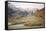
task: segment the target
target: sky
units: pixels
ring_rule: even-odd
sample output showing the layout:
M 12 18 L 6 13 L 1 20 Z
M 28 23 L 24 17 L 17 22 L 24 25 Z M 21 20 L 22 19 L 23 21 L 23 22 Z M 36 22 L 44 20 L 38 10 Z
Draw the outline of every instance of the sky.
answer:
M 33 11 L 33 13 L 35 13 L 37 9 L 41 9 L 44 8 L 44 4 L 32 3 L 28 3 L 16 2 L 7 2 L 11 4 L 8 4 L 8 8 L 9 7 L 15 11 L 17 7 L 19 9 L 21 10 L 19 11 L 23 11 L 24 13 L 24 11 L 28 12 L 28 13 Z M 15 14 L 14 13 L 14 15 L 15 15 Z M 29 15 L 30 15 L 30 14 L 29 13 Z
M 35 9 L 40 9 L 44 8 L 44 4 L 40 4 L 34 3 L 26 3 L 14 2 L 7 2 L 11 4 L 7 5 L 12 8 L 18 7 L 16 8 L 21 8 L 25 9 L 29 11 L 30 10 L 35 10 L 33 9 L 37 10 Z

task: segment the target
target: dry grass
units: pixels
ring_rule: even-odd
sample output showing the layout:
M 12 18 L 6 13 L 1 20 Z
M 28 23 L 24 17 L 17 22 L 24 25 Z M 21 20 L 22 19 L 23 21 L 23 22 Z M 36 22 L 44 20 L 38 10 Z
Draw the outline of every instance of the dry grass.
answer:
M 45 21 L 40 17 L 33 16 L 29 17 L 31 16 L 23 17 L 18 17 L 20 16 L 16 17 L 14 17 L 16 16 L 12 17 L 8 19 L 11 24 L 12 22 L 12 25 L 21 24 L 23 23 L 25 27 L 26 26 L 42 26 L 43 25 L 43 21 Z
M 40 17 L 33 16 L 25 23 L 23 24 L 26 26 L 39 26 L 43 25 L 43 19 Z

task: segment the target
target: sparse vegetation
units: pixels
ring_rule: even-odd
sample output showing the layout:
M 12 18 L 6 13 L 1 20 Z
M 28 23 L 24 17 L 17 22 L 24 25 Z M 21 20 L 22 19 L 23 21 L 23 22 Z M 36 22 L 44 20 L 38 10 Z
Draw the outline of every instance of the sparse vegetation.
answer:
M 23 24 L 26 26 L 31 26 L 29 27 L 34 26 L 42 26 L 43 24 L 43 19 L 40 17 L 32 16 L 31 19 L 30 19 L 25 23 Z
M 42 26 L 43 24 L 43 19 L 41 17 L 31 16 L 32 17 L 26 16 L 28 17 L 13 17 L 9 19 L 11 19 L 10 23 L 11 21 L 12 25 L 20 24 L 24 24 L 24 26 L 31 26 L 29 27 L 34 26 Z M 19 18 L 19 19 L 18 20 L 18 18 Z

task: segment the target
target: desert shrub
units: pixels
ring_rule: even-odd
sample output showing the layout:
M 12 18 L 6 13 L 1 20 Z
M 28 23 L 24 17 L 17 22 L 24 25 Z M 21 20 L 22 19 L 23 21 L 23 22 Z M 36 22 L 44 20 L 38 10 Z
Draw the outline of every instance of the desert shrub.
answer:
M 19 23 L 23 23 L 25 22 L 21 22 L 21 18 L 24 16 L 8 16 L 8 22 L 12 24 L 12 25 L 21 24 Z
M 43 23 L 43 19 L 40 17 L 32 16 L 31 19 L 30 19 L 26 22 L 23 24 L 26 26 L 41 26 Z M 29 22 L 29 20 L 30 20 L 30 21 Z

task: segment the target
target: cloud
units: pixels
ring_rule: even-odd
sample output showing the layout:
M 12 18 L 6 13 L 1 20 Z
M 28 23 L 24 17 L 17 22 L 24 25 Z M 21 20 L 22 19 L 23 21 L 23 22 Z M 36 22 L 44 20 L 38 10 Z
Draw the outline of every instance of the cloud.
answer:
M 40 4 L 32 3 L 25 3 L 13 2 L 8 2 L 12 4 L 8 5 L 12 8 L 18 7 L 16 8 L 21 8 L 29 10 L 31 10 L 35 8 L 38 9 L 44 8 L 44 4 Z
M 26 3 L 14 2 L 8 2 L 8 7 L 10 8 L 9 11 L 9 15 L 21 15 L 26 16 L 24 15 L 30 14 L 31 16 L 32 10 L 34 14 L 36 10 L 39 9 L 40 9 L 44 8 L 44 4 L 40 4 L 32 3 Z M 17 12 L 18 12 L 18 13 L 17 14 Z M 30 12 L 30 13 L 29 14 L 29 12 Z

